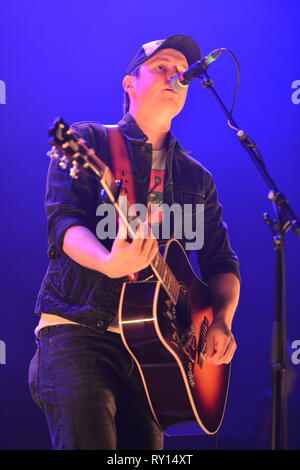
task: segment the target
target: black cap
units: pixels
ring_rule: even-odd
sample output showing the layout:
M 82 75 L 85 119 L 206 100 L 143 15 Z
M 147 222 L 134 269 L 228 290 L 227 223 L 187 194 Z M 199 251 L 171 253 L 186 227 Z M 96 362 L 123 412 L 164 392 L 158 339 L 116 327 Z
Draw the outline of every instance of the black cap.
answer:
M 141 46 L 139 50 L 130 63 L 127 70 L 127 74 L 131 74 L 137 67 L 154 55 L 159 51 L 163 49 L 170 48 L 180 51 L 186 58 L 189 66 L 198 60 L 200 60 L 202 55 L 199 47 L 197 43 L 191 38 L 187 36 L 183 35 L 175 35 L 165 39 L 161 40 L 157 40 L 149 42 Z

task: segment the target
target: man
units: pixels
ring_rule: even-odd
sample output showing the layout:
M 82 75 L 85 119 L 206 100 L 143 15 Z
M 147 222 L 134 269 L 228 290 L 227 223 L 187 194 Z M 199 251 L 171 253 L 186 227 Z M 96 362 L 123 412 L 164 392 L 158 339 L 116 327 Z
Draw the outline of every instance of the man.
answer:
M 158 251 L 158 241 L 153 237 L 147 236 L 147 226 L 141 224 L 133 241 L 129 242 L 118 234 L 115 240 L 99 240 L 96 235 L 97 218 L 96 211 L 101 202 L 97 180 L 84 175 L 74 181 L 54 158 L 50 164 L 47 183 L 46 206 L 48 225 L 50 263 L 38 296 L 36 311 L 41 317 L 36 331 L 38 348 L 30 366 L 29 378 L 32 396 L 45 412 L 54 449 L 163 449 L 163 437 L 150 412 L 136 365 L 122 343 L 116 318 L 120 289 L 125 276 L 147 268 Z M 205 203 L 204 247 L 197 252 L 201 273 L 211 289 L 214 319 L 207 335 L 206 360 L 215 364 L 230 363 L 236 348 L 235 340 L 231 331 L 232 321 L 239 297 L 239 273 L 237 257 L 231 249 L 212 177 L 204 167 L 184 153 L 170 131 L 171 121 L 184 107 L 187 91 L 173 92 L 169 80 L 201 57 L 199 46 L 190 37 L 177 35 L 164 40 L 153 41 L 142 46 L 131 62 L 123 82 L 125 97 L 125 115 L 118 125 L 127 145 L 132 163 L 137 202 L 145 204 L 153 202 L 153 197 L 168 204 Z M 72 126 L 108 165 L 112 164 L 106 129 L 97 122 L 83 122 Z M 159 181 L 158 187 L 153 187 L 152 181 Z

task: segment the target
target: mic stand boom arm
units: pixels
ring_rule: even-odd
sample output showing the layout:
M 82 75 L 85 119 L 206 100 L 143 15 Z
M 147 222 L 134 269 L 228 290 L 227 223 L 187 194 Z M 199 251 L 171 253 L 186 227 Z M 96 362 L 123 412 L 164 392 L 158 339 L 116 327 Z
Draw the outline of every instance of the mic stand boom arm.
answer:
M 270 228 L 273 236 L 274 247 L 276 258 L 275 303 L 272 344 L 272 449 L 288 449 L 288 409 L 287 376 L 286 331 L 286 278 L 285 255 L 285 234 L 291 227 L 300 241 L 300 223 L 285 196 L 278 188 L 269 174 L 266 168 L 258 148 L 254 142 L 244 131 L 239 129 L 231 114 L 228 110 L 215 90 L 213 82 L 205 71 L 199 77 L 204 87 L 209 89 L 228 119 L 229 125 L 235 131 L 240 142 L 251 158 L 269 188 L 268 198 L 272 201 L 276 217 L 272 220 L 266 212 L 263 216 L 264 220 Z

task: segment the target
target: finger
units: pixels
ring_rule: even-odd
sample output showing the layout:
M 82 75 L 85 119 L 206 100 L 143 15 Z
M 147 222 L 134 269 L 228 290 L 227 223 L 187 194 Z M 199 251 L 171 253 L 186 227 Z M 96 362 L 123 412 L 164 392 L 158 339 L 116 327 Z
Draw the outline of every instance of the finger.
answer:
M 154 244 L 157 242 L 155 237 L 154 237 L 152 233 L 151 228 L 148 223 L 145 222 L 138 227 L 137 233 L 135 239 L 134 237 L 134 242 L 133 249 L 143 253 L 143 255 L 147 258 Z
M 144 247 L 145 253 L 145 254 L 148 264 L 150 264 L 157 253 L 159 248 L 158 245 L 158 243 L 156 239 L 149 239 L 147 244 L 145 244 L 145 249 Z
M 117 236 L 116 238 L 119 240 L 127 240 L 128 231 L 126 222 L 119 216 L 118 218 L 118 222 L 119 224 Z
M 219 359 L 218 358 L 217 364 L 221 364 L 224 363 L 228 364 L 231 360 L 235 351 L 236 347 L 236 345 L 234 337 L 232 336 L 229 341 L 227 346 L 223 354 Z
M 161 213 L 161 209 L 160 211 L 156 211 L 153 213 L 151 212 L 150 214 L 148 211 L 146 220 L 144 223 L 145 231 L 147 234 L 147 238 L 156 238 L 156 237 L 153 232 L 152 227 L 153 225 L 157 224 L 160 219 L 159 216 L 160 218 L 159 214 Z
M 218 364 L 221 359 L 224 355 L 224 354 L 227 349 L 228 344 L 230 340 L 231 339 L 225 337 L 222 342 L 219 340 L 218 342 L 214 341 L 213 352 L 213 353 L 208 352 L 206 358 L 206 359 L 215 364 Z M 209 351 L 211 350 L 210 348 Z
M 151 225 L 155 223 L 161 223 L 163 218 L 163 210 L 161 206 L 159 204 L 157 207 L 153 208 L 151 206 L 151 210 L 150 213 L 149 211 L 147 216 L 149 221 Z
M 143 244 L 144 240 L 143 227 L 141 221 L 140 221 L 136 218 L 134 221 L 134 226 L 131 225 L 133 232 L 132 236 L 131 237 L 132 241 L 130 244 L 130 251 L 133 257 L 134 256 L 140 254 Z
M 205 349 L 205 358 L 210 359 L 212 358 L 215 353 L 215 336 L 208 330 L 206 338 Z
M 132 254 L 140 254 L 142 250 L 144 242 L 145 241 L 143 233 L 143 229 L 141 228 L 142 227 L 138 228 L 134 235 L 130 248 L 132 252 Z
M 151 227 L 151 223 L 147 220 L 141 225 L 143 226 L 143 230 L 144 238 L 147 239 L 151 239 L 155 238 Z
M 234 339 L 231 345 L 226 352 L 224 356 L 223 361 L 224 363 L 229 364 L 232 360 L 234 355 L 237 348 L 237 346 L 235 341 Z
M 136 223 L 136 228 L 135 232 L 134 239 L 140 239 L 144 240 L 144 239 L 148 238 L 147 229 L 147 223 L 143 222 L 139 219 Z
M 140 269 L 143 269 L 149 266 L 151 262 L 158 250 L 158 245 L 157 240 L 147 240 L 147 242 L 146 243 L 144 239 L 145 246 L 144 244 L 142 247 L 134 248 L 134 253 L 140 257 L 141 266 Z

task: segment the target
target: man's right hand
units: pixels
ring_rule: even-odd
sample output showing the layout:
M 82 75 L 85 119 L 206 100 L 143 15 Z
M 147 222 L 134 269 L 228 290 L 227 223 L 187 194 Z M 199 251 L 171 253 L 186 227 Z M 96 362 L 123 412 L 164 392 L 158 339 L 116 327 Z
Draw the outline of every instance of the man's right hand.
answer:
M 126 238 L 126 229 L 121 221 L 117 236 L 112 246 L 111 251 L 106 256 L 102 266 L 102 272 L 111 278 L 118 278 L 138 272 L 147 267 L 148 267 L 158 251 L 158 242 L 152 233 L 151 228 L 148 222 L 142 223 L 137 227 L 136 233 L 132 241 L 128 242 Z

